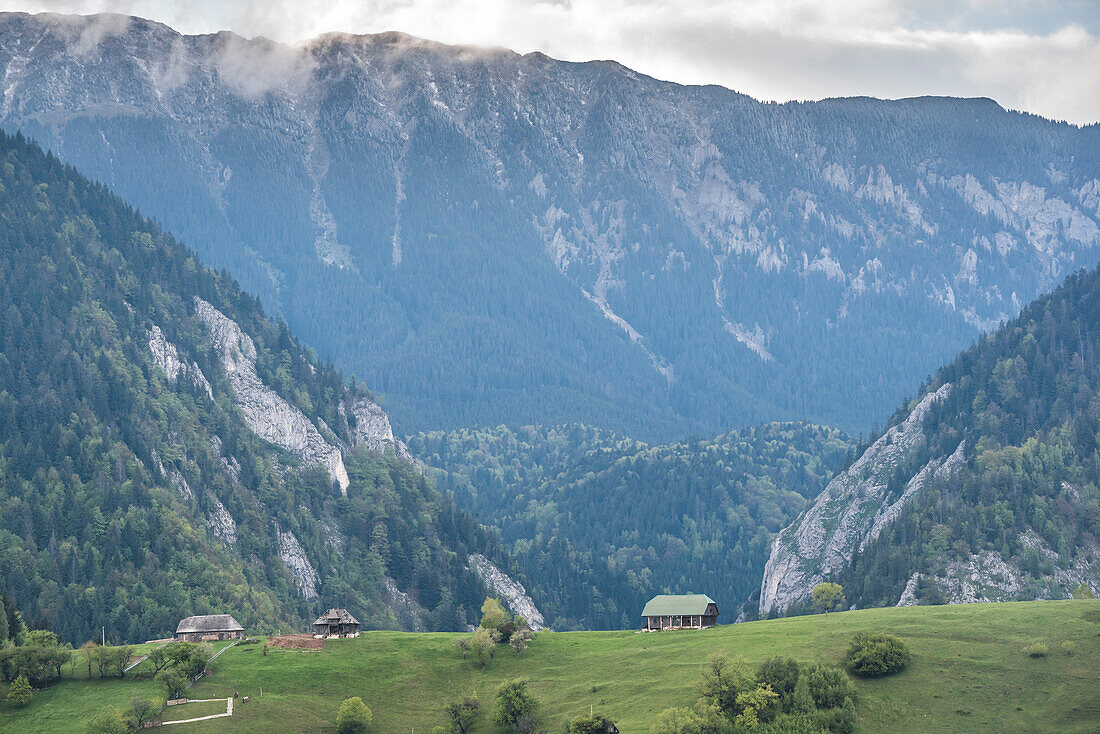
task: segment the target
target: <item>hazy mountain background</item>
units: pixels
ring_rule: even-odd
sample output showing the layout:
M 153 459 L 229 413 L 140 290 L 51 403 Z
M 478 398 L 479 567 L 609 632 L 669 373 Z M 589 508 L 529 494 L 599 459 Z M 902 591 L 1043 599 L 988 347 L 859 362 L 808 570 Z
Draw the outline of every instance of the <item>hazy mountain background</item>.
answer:
M 582 422 L 645 440 L 664 441 L 781 419 L 807 420 L 862 433 L 954 353 L 1078 267 L 1095 262 L 1100 242 L 1100 127 L 1079 128 L 1004 110 L 989 100 L 926 98 L 892 102 L 857 98 L 798 104 L 765 104 L 719 87 L 685 87 L 646 78 L 612 62 L 565 63 L 537 54 L 443 46 L 396 34 L 359 37 L 331 34 L 296 48 L 225 34 L 187 37 L 157 23 L 120 16 L 70 17 L 9 14 L 0 17 L 1 125 L 20 129 L 168 226 L 214 267 L 226 267 L 307 342 L 376 389 L 404 433 L 458 427 Z

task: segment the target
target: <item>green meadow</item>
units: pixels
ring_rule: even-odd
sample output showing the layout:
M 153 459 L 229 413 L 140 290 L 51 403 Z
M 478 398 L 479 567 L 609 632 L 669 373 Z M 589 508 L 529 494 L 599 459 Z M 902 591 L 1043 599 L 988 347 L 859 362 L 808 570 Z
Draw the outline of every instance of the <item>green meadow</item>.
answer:
M 223 698 L 239 692 L 232 717 L 180 725 L 172 734 L 227 732 L 332 732 L 341 700 L 360 695 L 374 713 L 373 732 L 427 732 L 443 722 L 446 703 L 474 691 L 488 711 L 501 681 L 526 676 L 541 703 L 542 718 L 549 731 L 558 732 L 564 719 L 595 709 L 611 716 L 623 732 L 647 732 L 656 714 L 669 707 L 691 704 L 702 664 L 713 655 L 741 658 L 753 664 L 774 655 L 839 664 L 853 632 L 886 631 L 906 640 L 914 656 L 906 671 L 886 679 L 855 681 L 860 732 L 1095 732 L 1100 730 L 1100 601 L 1075 600 L 866 610 L 729 625 L 707 630 L 653 633 L 615 632 L 541 632 L 520 656 L 502 646 L 485 670 L 454 648 L 455 633 L 364 632 L 358 639 L 329 641 L 323 651 L 263 650 L 262 644 L 233 647 L 217 659 L 214 673 L 193 687 L 191 698 Z M 125 705 L 133 690 L 152 691 L 149 680 L 67 680 L 36 695 L 24 710 L 0 702 L 0 732 L 80 732 L 81 721 L 104 705 Z M 1033 642 L 1045 642 L 1050 650 L 1045 657 L 1031 658 L 1022 649 Z M 494 732 L 485 715 L 479 732 Z

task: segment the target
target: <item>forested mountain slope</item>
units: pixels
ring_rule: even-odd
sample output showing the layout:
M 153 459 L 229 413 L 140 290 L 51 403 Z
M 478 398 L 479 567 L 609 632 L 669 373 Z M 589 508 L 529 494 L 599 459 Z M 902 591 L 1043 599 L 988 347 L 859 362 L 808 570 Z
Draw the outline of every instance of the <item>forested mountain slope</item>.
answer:
M 858 606 L 1051 598 L 1066 598 L 1081 582 L 1100 589 L 1100 270 L 1073 274 L 1060 288 L 1026 308 L 1023 313 L 939 370 L 913 402 L 899 410 L 888 428 L 851 466 L 834 478 L 810 509 L 776 538 L 762 584 L 760 612 L 781 611 L 804 603 L 815 582 L 834 577 L 845 587 L 848 601 Z
M 538 596 L 543 614 L 554 628 L 635 628 L 644 603 L 656 593 L 707 593 L 718 602 L 724 622 L 734 622 L 746 600 L 756 592 L 772 536 L 802 510 L 844 461 L 853 444 L 837 431 L 804 424 L 773 424 L 702 440 L 653 447 L 584 426 L 455 431 L 420 434 L 409 440 L 418 457 L 444 471 L 434 472 L 439 488 L 453 493 L 458 504 L 496 528 Z
M 479 526 L 431 487 L 392 433 L 386 416 L 363 387 L 344 382 L 333 366 L 321 363 L 232 280 L 203 267 L 194 255 L 110 194 L 24 140 L 0 135 L 0 584 L 31 625 L 46 624 L 72 643 L 81 643 L 103 626 L 111 640 L 141 640 L 169 634 L 184 615 L 232 612 L 248 629 L 298 628 L 328 606 L 348 606 L 367 627 L 463 628 L 476 612 L 486 589 L 467 567 L 469 553 L 481 553 L 501 563 L 500 550 Z
M 991 100 L 930 98 L 890 101 L 859 98 L 785 104 L 761 103 L 726 89 L 661 83 L 611 62 L 565 63 L 537 54 L 443 46 L 393 33 L 368 36 L 328 34 L 296 48 L 226 33 L 185 37 L 160 24 L 114 15 L 87 17 L 9 14 L 0 17 L 0 125 L 27 133 L 177 232 L 215 267 L 226 267 L 313 346 L 378 390 L 409 432 L 437 428 L 582 422 L 658 443 L 776 420 L 805 420 L 863 433 L 919 381 L 978 335 L 1097 256 L 1100 234 L 1100 127 L 1079 128 L 1001 109 Z

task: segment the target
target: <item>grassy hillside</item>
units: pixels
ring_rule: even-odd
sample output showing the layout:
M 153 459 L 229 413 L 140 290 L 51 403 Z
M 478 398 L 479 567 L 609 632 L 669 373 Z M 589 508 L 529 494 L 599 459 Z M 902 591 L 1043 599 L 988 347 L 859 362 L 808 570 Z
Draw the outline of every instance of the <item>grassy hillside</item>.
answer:
M 429 731 L 442 721 L 444 704 L 475 689 L 486 708 L 501 680 L 525 675 L 543 703 L 544 723 L 555 732 L 565 717 L 588 711 L 590 705 L 616 718 L 623 732 L 647 731 L 656 714 L 667 707 L 689 705 L 703 662 L 716 652 L 755 663 L 771 655 L 789 655 L 804 661 L 839 662 L 852 632 L 888 630 L 908 641 L 914 660 L 902 674 L 886 679 L 856 682 L 861 732 L 1038 731 L 1095 732 L 1100 713 L 1100 601 L 1055 601 L 979 605 L 878 609 L 730 625 L 705 631 L 667 633 L 597 632 L 541 633 L 520 659 L 504 648 L 484 672 L 472 660 L 464 661 L 452 645 L 455 635 L 370 632 L 355 640 L 329 642 L 324 652 L 271 650 L 265 657 L 260 646 L 233 648 L 219 658 L 216 672 L 193 689 L 194 698 L 224 697 L 236 691 L 254 698 L 249 704 L 237 703 L 233 717 L 185 725 L 187 734 L 238 732 L 332 732 L 341 699 L 361 695 L 374 712 L 373 732 Z M 22 712 L 0 702 L 0 731 L 47 732 L 72 731 L 83 716 L 105 704 L 128 700 L 127 687 L 148 687 L 148 682 L 110 682 L 103 686 L 76 680 L 43 692 Z M 1029 658 L 1021 648 L 1038 639 L 1052 648 L 1046 658 Z M 1059 647 L 1067 640 L 1076 646 L 1071 656 Z M 494 731 L 483 723 L 480 733 Z

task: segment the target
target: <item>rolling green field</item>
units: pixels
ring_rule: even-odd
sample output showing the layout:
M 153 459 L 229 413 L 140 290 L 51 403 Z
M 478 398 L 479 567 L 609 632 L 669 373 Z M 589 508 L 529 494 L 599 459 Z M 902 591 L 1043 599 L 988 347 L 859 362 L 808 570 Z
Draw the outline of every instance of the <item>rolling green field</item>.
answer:
M 443 721 L 443 707 L 451 700 L 475 690 L 487 709 L 501 680 L 527 676 L 542 704 L 543 721 L 555 733 L 565 718 L 596 708 L 614 717 L 623 732 L 646 732 L 661 709 L 692 703 L 701 666 L 714 653 L 755 663 L 771 655 L 788 655 L 804 661 L 839 662 L 854 631 L 887 631 L 903 638 L 913 651 L 913 661 L 903 673 L 886 679 L 856 682 L 861 732 L 1100 732 L 1100 601 L 1037 602 L 867 610 L 724 626 L 708 630 L 657 633 L 607 632 L 540 633 L 521 657 L 502 647 L 484 672 L 472 659 L 464 660 L 453 645 L 454 634 L 366 632 L 357 639 L 328 641 L 325 651 L 263 650 L 262 645 L 233 647 L 218 659 L 214 674 L 193 687 L 192 698 L 251 696 L 249 704 L 237 699 L 233 717 L 181 725 L 173 734 L 227 732 L 332 732 L 339 703 L 348 696 L 360 695 L 374 712 L 373 732 L 427 732 Z M 126 703 L 132 690 L 152 690 L 150 681 L 67 681 L 41 693 L 22 711 L 0 702 L 0 732 L 80 732 L 80 721 L 103 705 Z M 1037 640 L 1051 646 L 1046 658 L 1029 658 L 1021 648 Z M 1073 643 L 1073 654 L 1061 650 L 1062 642 Z M 493 732 L 485 718 L 479 732 Z

